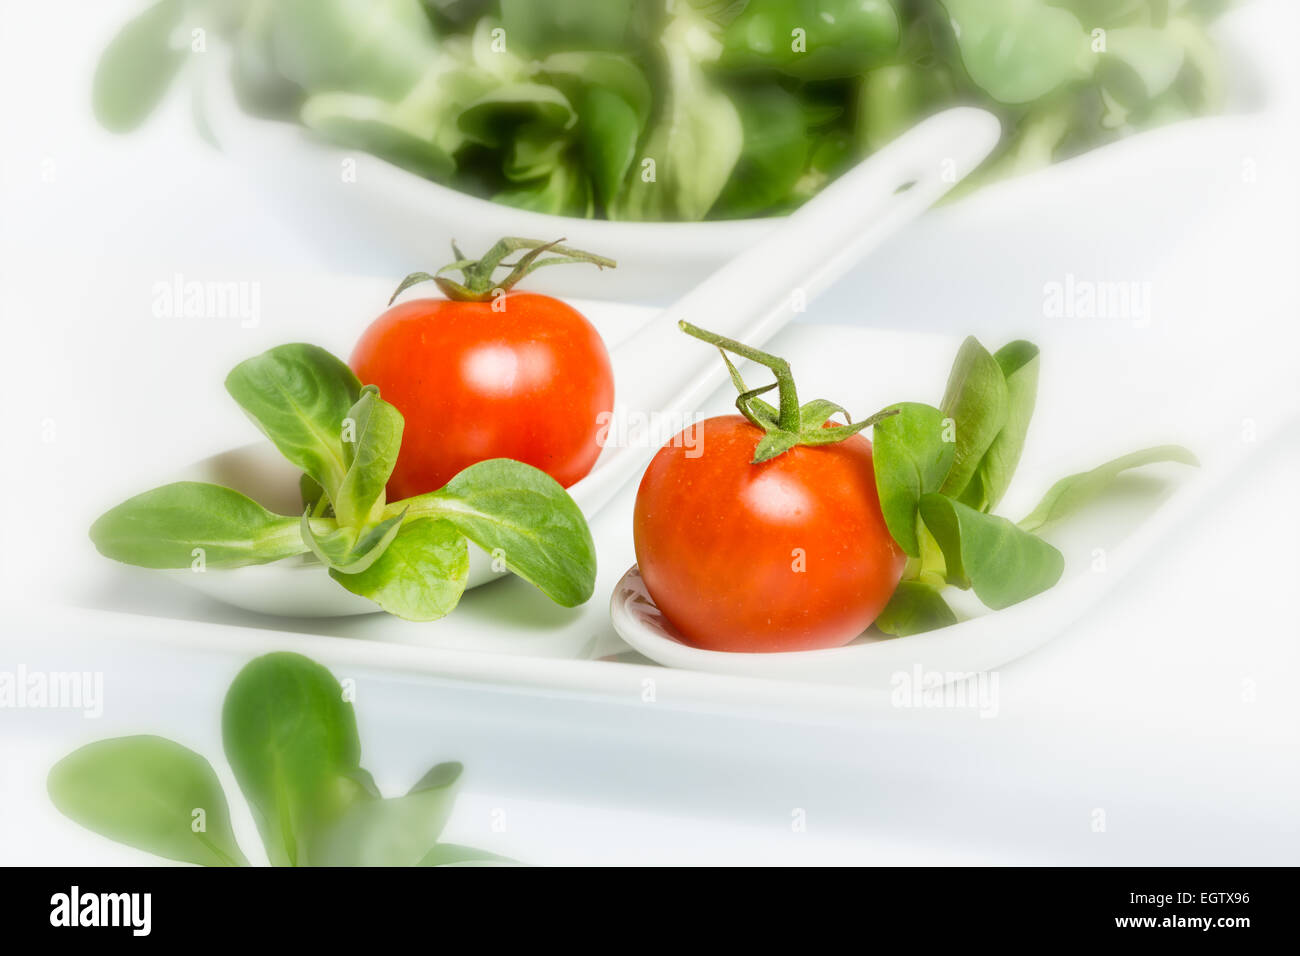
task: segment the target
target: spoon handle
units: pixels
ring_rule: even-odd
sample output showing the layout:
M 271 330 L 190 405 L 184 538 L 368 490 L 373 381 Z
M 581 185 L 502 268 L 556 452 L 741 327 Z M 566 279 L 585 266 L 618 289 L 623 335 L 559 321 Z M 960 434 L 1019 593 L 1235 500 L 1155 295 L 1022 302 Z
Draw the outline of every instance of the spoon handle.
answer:
M 685 337 L 676 324 L 682 319 L 760 348 L 816 296 L 829 287 L 886 238 L 927 208 L 987 157 L 1000 136 L 998 119 L 984 111 L 962 106 L 928 118 L 836 180 L 755 245 L 745 250 L 624 341 L 614 352 L 617 405 L 604 452 L 592 473 L 569 489 L 585 514 L 593 515 L 653 456 L 659 445 L 686 424 L 683 417 L 697 408 L 727 377 L 715 351 Z M 681 419 L 675 430 L 663 435 L 662 427 Z

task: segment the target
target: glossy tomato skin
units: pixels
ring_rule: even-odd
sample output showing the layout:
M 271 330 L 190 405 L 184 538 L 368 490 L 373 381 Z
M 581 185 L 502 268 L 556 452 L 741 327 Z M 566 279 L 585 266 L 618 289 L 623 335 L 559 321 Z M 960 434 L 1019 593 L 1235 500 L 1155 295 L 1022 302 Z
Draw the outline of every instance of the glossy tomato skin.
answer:
M 598 456 L 601 415 L 613 410 L 613 377 L 608 353 L 596 329 L 577 311 L 551 296 L 510 292 L 496 311 L 491 304 L 433 299 L 410 300 L 387 310 L 361 335 L 349 362 L 363 384 L 376 384 L 382 397 L 403 412 L 405 426 L 398 462 L 387 488 L 390 500 L 436 490 L 469 465 L 494 457 L 512 458 L 537 467 L 567 487 L 588 473 Z
M 762 432 L 739 415 L 711 418 L 696 427 L 697 455 L 679 437 L 657 452 L 639 487 L 634 514 L 634 542 L 640 573 L 655 604 L 690 644 L 704 649 L 749 652 L 797 651 L 834 647 L 848 643 L 872 623 L 896 590 L 906 559 L 888 532 L 879 505 L 870 443 L 859 434 L 839 443 L 815 447 L 800 446 L 757 466 L 750 462 Z

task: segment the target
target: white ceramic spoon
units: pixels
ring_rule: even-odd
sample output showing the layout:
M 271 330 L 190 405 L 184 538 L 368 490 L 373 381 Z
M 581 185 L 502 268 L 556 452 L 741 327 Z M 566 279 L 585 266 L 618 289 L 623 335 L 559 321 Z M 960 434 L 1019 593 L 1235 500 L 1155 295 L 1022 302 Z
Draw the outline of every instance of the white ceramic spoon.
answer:
M 623 342 L 613 353 L 617 405 L 605 448 L 590 474 L 568 489 L 586 516 L 594 515 L 647 464 L 664 438 L 653 423 L 684 421 L 727 377 L 715 351 L 683 335 L 676 324 L 683 319 L 760 348 L 808 303 L 901 227 L 929 207 L 988 156 L 1001 135 L 998 120 L 988 112 L 962 106 L 928 118 L 839 178 L 788 218 L 777 230 L 738 256 Z M 376 612 L 376 605 L 339 587 L 313 563 L 303 559 L 199 574 L 185 570 L 170 572 L 181 581 L 228 604 L 276 615 L 330 617 Z M 277 499 L 296 494 L 297 474 L 267 451 L 250 446 L 203 461 L 184 477 L 200 480 L 220 480 L 274 507 Z M 470 588 L 497 578 L 486 555 L 471 546 Z
M 739 255 L 645 325 L 615 350 L 616 406 L 612 432 L 620 441 L 608 443 L 592 472 L 568 490 L 587 516 L 595 513 L 646 465 L 668 434 L 655 441 L 650 416 L 670 423 L 694 412 L 728 377 L 715 351 L 682 334 L 677 323 L 683 320 L 761 348 L 813 299 L 839 279 L 885 239 L 930 206 L 986 157 L 999 140 L 997 119 L 983 110 L 958 107 L 927 119 L 841 177 L 789 217 L 780 228 Z
M 635 565 L 617 583 L 610 602 L 612 624 L 621 638 L 638 652 L 664 666 L 738 676 L 846 685 L 886 692 L 911 679 L 919 689 L 924 681 L 948 683 L 976 673 L 993 670 L 1024 655 L 1057 637 L 1119 582 L 1125 581 L 1162 538 L 1198 519 L 1211 495 L 1224 484 L 1253 446 L 1239 442 L 1240 447 L 1216 467 L 1186 479 L 1170 499 L 1111 554 L 1105 575 L 1071 568 L 1056 587 L 996 613 L 972 608 L 959 592 L 955 595 L 974 616 L 947 627 L 897 640 L 868 631 L 846 646 L 810 651 L 762 653 L 721 652 L 688 645 L 653 602 Z

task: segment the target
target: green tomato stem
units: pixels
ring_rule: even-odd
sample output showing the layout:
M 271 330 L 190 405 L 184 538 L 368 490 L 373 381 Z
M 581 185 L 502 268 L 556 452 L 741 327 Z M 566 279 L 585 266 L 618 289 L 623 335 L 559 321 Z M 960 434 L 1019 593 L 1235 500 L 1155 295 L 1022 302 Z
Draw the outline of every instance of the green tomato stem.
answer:
M 402 292 L 414 285 L 432 280 L 448 298 L 457 301 L 483 302 L 492 300 L 499 291 L 506 292 L 528 274 L 544 266 L 573 263 L 585 263 L 595 265 L 600 269 L 617 267 L 616 260 L 562 245 L 564 238 L 549 241 L 512 237 L 500 239 L 480 260 L 467 258 L 453 239 L 451 245 L 455 260 L 434 273 L 420 272 L 411 273 L 403 279 L 389 301 L 390 306 Z M 500 267 L 512 270 L 498 281 L 492 276 Z M 462 275 L 462 282 L 449 278 L 444 273 L 459 271 Z M 512 263 L 503 261 L 514 252 L 525 253 Z
M 776 424 L 781 431 L 796 432 L 800 431 L 800 409 L 795 382 L 788 361 L 733 339 L 713 333 L 682 320 L 678 327 L 686 333 L 718 348 L 758 363 L 772 370 L 777 380 L 779 400 L 779 415 Z M 768 389 L 758 389 L 743 394 L 751 397 Z
M 756 446 L 752 463 L 758 464 L 776 457 L 799 445 L 815 447 L 840 442 L 873 425 L 881 419 L 899 413 L 897 408 L 884 410 L 855 424 L 842 406 L 826 401 L 814 401 L 800 407 L 792 371 L 786 360 L 733 339 L 700 328 L 682 320 L 678 327 L 688 334 L 718 348 L 739 394 L 735 405 L 747 420 L 765 433 Z M 777 381 L 764 387 L 749 390 L 728 355 L 728 351 L 772 369 Z M 774 387 L 779 389 L 779 408 L 775 409 L 758 397 Z M 835 413 L 843 413 L 849 424 L 838 424 L 831 419 Z

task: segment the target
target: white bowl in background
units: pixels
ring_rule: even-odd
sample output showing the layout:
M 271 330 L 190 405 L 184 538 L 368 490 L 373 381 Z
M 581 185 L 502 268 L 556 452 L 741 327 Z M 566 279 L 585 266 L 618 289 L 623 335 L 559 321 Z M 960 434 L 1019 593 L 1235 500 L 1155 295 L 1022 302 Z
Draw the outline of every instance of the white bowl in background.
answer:
M 253 181 L 335 271 L 394 276 L 435 268 L 451 260 L 449 243 L 454 237 L 471 255 L 507 235 L 567 239 L 569 244 L 617 259 L 620 267 L 610 272 L 579 266 L 540 272 L 529 278 L 530 287 L 550 293 L 615 301 L 667 304 L 777 226 L 778 218 L 682 223 L 642 223 L 560 217 L 508 207 L 447 188 L 367 154 L 326 144 L 296 125 L 250 117 L 237 108 L 221 69 L 204 86 L 209 123 L 225 151 L 248 170 Z M 1144 176 L 1163 170 L 1169 149 L 1191 156 L 1221 139 L 1220 127 L 1212 118 L 1143 133 L 1038 172 L 985 188 L 995 210 L 1009 210 L 995 225 L 1014 241 L 1041 227 L 1044 197 L 1074 195 L 1092 188 L 1096 168 L 1112 167 L 1120 177 L 1132 170 Z M 954 248 L 970 248 L 970 235 L 979 234 L 983 245 L 994 245 L 984 223 L 989 206 L 963 201 L 928 215 L 895 242 L 887 269 L 861 269 L 872 276 L 870 302 L 890 301 L 896 292 L 933 280 L 935 259 L 951 258 Z M 1214 28 L 1232 66 L 1231 111 L 1277 103 L 1286 66 L 1258 52 L 1270 32 L 1286 31 L 1278 17 L 1297 18 L 1288 3 L 1267 0 L 1228 12 Z M 1156 212 L 1131 226 L 1136 248 L 1151 248 L 1165 236 L 1170 216 Z M 1173 187 L 1176 208 L 1209 189 L 1217 173 L 1208 162 L 1198 165 L 1198 175 Z M 344 160 L 355 163 L 355 181 L 343 181 Z

